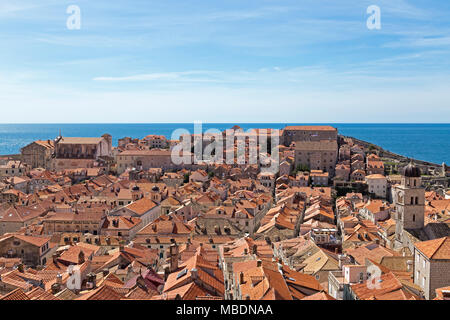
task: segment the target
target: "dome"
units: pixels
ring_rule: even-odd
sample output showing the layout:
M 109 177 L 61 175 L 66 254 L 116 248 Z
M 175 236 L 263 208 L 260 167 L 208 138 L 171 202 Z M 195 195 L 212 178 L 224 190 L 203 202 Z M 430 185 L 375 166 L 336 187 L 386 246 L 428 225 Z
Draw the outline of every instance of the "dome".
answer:
M 410 163 L 404 168 L 403 173 L 403 175 L 407 177 L 420 177 L 421 175 L 421 170 L 416 166 L 412 163 Z

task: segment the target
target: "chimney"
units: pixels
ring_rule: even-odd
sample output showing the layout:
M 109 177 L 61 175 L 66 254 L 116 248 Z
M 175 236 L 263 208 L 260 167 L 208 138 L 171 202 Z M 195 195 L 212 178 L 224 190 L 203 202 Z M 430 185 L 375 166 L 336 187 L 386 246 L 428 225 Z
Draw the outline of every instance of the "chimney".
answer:
M 255 244 L 253 244 L 252 249 L 252 254 L 255 254 L 256 256 L 257 252 L 257 245 Z
M 339 264 L 339 269 L 342 269 L 345 256 L 346 255 L 340 255 L 338 256 Z
M 61 292 L 61 284 L 57 283 L 53 283 L 55 284 L 52 284 L 51 288 L 52 294 L 55 294 L 59 292 L 60 290 Z
M 240 277 L 240 281 L 239 282 L 240 284 L 244 284 L 244 273 L 242 272 L 241 271 L 239 275 Z
M 59 272 L 56 277 L 56 284 L 62 285 L 62 276 Z
M 78 256 L 78 264 L 83 264 L 85 261 L 85 255 L 83 251 L 81 249 Z
M 106 277 L 109 273 L 109 269 L 106 268 L 102 270 L 103 277 Z
M 260 260 L 257 260 L 257 267 L 261 267 L 262 265 L 262 260 L 258 259 Z
M 92 289 L 96 287 L 96 275 L 92 272 L 87 275 L 87 279 L 86 286 L 88 289 Z
M 177 244 L 176 243 L 172 243 L 170 246 L 170 261 L 169 270 L 171 273 L 176 271 L 178 268 L 179 252 L 179 248 Z
M 194 268 L 190 270 L 191 272 L 192 278 L 194 281 L 198 279 L 198 270 L 195 268 Z
M 20 273 L 24 273 L 24 266 L 21 262 L 20 264 L 18 264 L 17 268 Z

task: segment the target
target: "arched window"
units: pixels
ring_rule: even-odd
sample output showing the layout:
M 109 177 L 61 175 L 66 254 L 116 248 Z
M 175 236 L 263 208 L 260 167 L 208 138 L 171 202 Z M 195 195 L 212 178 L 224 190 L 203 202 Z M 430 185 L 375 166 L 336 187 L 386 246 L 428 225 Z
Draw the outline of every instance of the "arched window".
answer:
M 415 200 L 415 204 L 418 205 L 418 197 L 416 197 Z
M 413 214 L 412 219 L 413 222 L 415 222 L 415 214 Z
M 414 197 L 411 197 L 411 202 L 409 203 L 414 204 Z

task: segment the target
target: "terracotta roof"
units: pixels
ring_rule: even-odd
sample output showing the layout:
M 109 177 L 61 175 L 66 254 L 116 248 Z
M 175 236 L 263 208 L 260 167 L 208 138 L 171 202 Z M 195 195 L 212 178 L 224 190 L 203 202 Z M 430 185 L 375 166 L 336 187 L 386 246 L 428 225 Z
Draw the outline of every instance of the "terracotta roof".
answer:
M 387 273 L 380 276 L 379 280 L 375 283 L 373 287 L 367 286 L 367 281 L 362 283 L 358 284 L 351 285 L 351 289 L 359 300 L 403 300 L 420 299 L 412 293 L 397 279 L 393 273 Z M 370 279 L 369 281 L 374 281 Z
M 119 156 L 168 156 L 172 155 L 170 150 L 162 149 L 151 149 L 149 150 L 126 150 L 119 154 Z
M 306 297 L 300 300 L 337 300 L 328 294 L 322 291 Z
M 36 246 L 40 247 L 47 243 L 52 238 L 48 237 L 38 237 L 22 235 L 18 234 L 15 234 L 10 236 L 10 237 L 14 237 L 20 240 Z M 2 239 L 3 240 L 7 238 Z
M 1 297 L 0 300 L 31 300 L 21 288 L 18 288 Z
M 115 290 L 108 286 L 104 285 L 100 287 L 83 294 L 79 297 L 78 297 L 74 300 L 120 300 L 124 297 L 115 291 Z
M 139 225 L 142 221 L 140 218 L 128 216 L 109 216 L 105 218 L 105 219 L 102 226 L 102 229 L 109 230 L 113 230 L 117 229 L 122 230 L 128 230 L 133 228 Z M 114 222 L 117 222 L 117 225 L 114 224 Z
M 145 197 L 144 197 L 126 206 L 126 208 L 134 212 L 139 215 L 142 215 L 157 206 L 157 204 L 150 199 Z
M 50 293 L 39 287 L 37 287 L 27 293 L 27 295 L 30 299 L 31 300 L 61 300 Z
M 415 247 L 421 252 L 429 259 L 441 259 L 450 260 L 450 237 L 443 237 L 443 238 L 415 243 Z

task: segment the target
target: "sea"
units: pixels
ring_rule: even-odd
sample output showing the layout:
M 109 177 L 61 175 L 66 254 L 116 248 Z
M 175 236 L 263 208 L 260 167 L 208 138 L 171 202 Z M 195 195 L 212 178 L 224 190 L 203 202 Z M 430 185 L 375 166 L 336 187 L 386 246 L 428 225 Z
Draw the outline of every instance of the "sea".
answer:
M 222 131 L 236 125 L 245 130 L 256 128 L 266 128 L 281 129 L 288 125 L 330 125 L 338 129 L 339 134 L 352 137 L 378 145 L 387 150 L 407 157 L 439 164 L 443 163 L 450 164 L 450 124 L 363 124 L 317 123 L 311 124 L 283 123 L 202 123 L 202 130 L 215 129 Z M 106 133 L 110 134 L 113 138 L 113 145 L 117 145 L 118 139 L 125 137 L 142 138 L 150 134 L 163 135 L 170 139 L 176 129 L 184 129 L 194 134 L 194 123 L 160 123 L 138 124 L 119 124 L 0 124 L 0 155 L 7 155 L 20 153 L 20 149 L 32 141 L 54 139 L 61 131 L 62 136 L 73 137 L 98 137 Z

